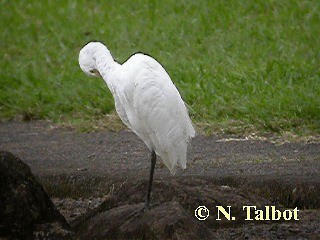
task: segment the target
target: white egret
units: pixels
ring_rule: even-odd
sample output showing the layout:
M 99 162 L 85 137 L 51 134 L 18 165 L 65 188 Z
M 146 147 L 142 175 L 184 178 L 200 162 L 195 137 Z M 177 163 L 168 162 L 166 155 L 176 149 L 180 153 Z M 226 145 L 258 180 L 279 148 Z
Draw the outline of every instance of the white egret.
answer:
M 126 126 L 132 130 L 137 136 L 141 138 L 151 152 L 151 164 L 148 191 L 146 201 L 146 207 L 149 206 L 151 189 L 152 187 L 153 175 L 157 155 L 161 158 L 166 167 L 174 174 L 177 166 L 185 170 L 187 159 L 187 148 L 191 139 L 195 136 L 195 131 L 189 118 L 187 109 L 177 89 L 162 65 L 150 56 L 140 53 L 132 55 L 127 61 L 122 64 L 117 63 L 113 58 L 106 46 L 99 42 L 90 42 L 82 48 L 79 54 L 79 64 L 82 70 L 88 75 L 93 76 L 102 77 L 110 90 L 114 98 L 116 110 L 120 118 Z

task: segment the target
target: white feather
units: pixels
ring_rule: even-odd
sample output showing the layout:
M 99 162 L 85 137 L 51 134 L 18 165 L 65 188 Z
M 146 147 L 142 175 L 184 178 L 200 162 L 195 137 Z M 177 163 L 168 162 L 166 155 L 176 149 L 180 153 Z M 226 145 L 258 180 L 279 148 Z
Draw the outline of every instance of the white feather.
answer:
M 195 136 L 195 131 L 189 118 L 187 109 L 178 91 L 165 70 L 156 60 L 149 56 L 142 54 L 136 54 L 130 57 L 126 62 L 121 65 L 115 62 L 107 48 L 102 43 L 89 43 L 80 51 L 79 62 L 82 69 L 89 74 L 93 72 L 92 69 L 97 70 L 108 86 L 114 98 L 116 110 L 121 119 L 135 134 L 139 136 L 148 147 L 150 151 L 154 150 L 168 168 L 173 175 L 178 165 L 185 170 L 187 161 L 187 148 L 191 138 Z M 87 63 L 89 55 L 95 59 L 95 63 Z

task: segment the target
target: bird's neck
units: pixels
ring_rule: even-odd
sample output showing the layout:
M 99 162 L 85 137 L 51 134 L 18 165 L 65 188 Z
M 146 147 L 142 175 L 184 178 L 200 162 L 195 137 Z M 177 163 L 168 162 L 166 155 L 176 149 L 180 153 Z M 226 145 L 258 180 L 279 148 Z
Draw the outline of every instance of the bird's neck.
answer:
M 97 69 L 104 80 L 108 86 L 111 91 L 113 87 L 112 84 L 113 73 L 115 70 L 120 64 L 115 61 L 109 51 L 105 51 L 103 52 L 99 52 L 95 54 L 96 60 L 96 65 Z

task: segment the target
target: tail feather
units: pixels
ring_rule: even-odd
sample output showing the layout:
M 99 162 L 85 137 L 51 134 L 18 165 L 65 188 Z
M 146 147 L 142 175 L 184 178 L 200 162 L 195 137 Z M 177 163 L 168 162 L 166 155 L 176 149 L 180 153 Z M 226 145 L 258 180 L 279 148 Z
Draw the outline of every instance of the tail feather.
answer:
M 183 141 L 170 147 L 169 151 L 164 152 L 166 153 L 159 154 L 165 165 L 169 170 L 173 176 L 176 172 L 176 170 L 177 166 L 183 169 L 186 169 L 187 159 L 187 148 L 189 144 L 188 143 Z

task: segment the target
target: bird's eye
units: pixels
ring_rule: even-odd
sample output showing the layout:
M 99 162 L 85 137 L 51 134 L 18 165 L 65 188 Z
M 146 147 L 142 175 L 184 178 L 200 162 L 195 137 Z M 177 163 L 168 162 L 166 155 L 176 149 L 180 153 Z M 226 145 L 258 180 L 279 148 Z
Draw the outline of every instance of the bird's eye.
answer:
M 92 73 L 95 73 L 95 71 L 93 69 L 88 72 Z

